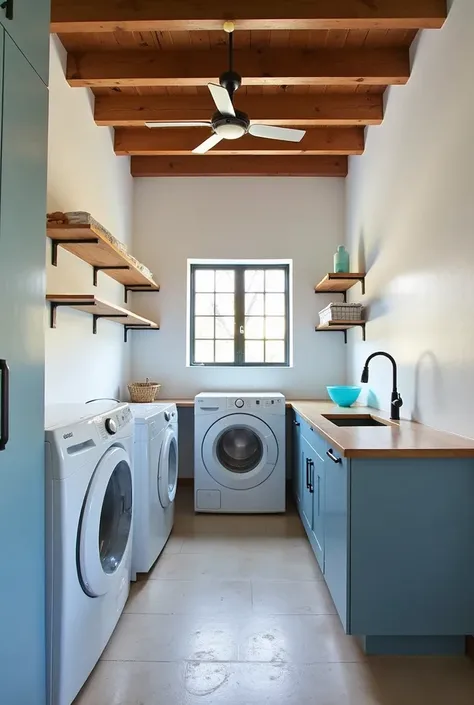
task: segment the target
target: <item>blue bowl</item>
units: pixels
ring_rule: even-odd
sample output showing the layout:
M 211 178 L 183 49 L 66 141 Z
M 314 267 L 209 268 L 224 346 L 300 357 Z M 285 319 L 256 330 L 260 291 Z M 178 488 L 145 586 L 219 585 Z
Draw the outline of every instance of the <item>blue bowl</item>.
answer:
M 341 407 L 349 407 L 356 401 L 360 394 L 362 388 L 354 386 L 327 386 L 327 392 L 332 401 Z

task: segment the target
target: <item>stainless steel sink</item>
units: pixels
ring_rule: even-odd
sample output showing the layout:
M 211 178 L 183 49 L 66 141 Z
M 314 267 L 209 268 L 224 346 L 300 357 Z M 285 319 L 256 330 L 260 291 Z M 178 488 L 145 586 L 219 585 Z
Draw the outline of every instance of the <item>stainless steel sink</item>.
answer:
M 374 427 L 381 426 L 383 427 L 391 425 L 389 422 L 385 423 L 369 415 L 355 415 L 347 416 L 340 414 L 342 415 L 322 415 L 328 420 L 335 425 L 341 427 Z

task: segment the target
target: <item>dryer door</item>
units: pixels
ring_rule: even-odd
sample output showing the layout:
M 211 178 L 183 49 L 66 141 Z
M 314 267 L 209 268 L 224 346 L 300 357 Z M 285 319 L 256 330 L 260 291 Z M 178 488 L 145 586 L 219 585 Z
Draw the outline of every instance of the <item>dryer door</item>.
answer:
M 93 475 L 84 501 L 78 537 L 78 568 L 80 581 L 85 592 L 92 597 L 103 595 L 115 584 L 117 570 L 122 563 L 129 543 L 132 520 L 132 476 L 129 456 L 122 447 L 112 447 L 104 455 L 99 462 Z
M 218 420 L 208 429 L 202 444 L 202 457 L 205 468 L 215 481 L 227 488 L 241 490 L 250 489 L 259 485 L 269 478 L 275 467 L 278 457 L 278 446 L 274 433 L 266 423 L 253 415 L 236 413 L 228 415 Z
M 174 501 L 176 494 L 178 475 L 178 446 L 176 433 L 173 427 L 169 426 L 165 431 L 159 459 L 158 474 L 158 494 L 161 505 L 165 508 Z

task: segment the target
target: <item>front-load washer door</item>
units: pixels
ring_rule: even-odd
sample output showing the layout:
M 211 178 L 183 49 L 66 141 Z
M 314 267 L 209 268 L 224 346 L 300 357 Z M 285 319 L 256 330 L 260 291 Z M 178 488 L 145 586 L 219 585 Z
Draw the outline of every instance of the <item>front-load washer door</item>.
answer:
M 105 594 L 115 583 L 117 571 L 122 563 L 129 542 L 132 523 L 132 475 L 129 457 L 123 448 L 113 446 L 104 455 L 98 463 L 88 488 L 83 507 L 78 537 L 78 567 L 81 584 L 85 592 L 93 598 Z
M 244 490 L 256 487 L 268 479 L 275 467 L 278 457 L 278 445 L 274 434 L 270 427 L 262 420 L 250 414 L 237 413 L 228 415 L 216 421 L 208 430 L 203 440 L 202 447 L 202 459 L 207 472 L 221 485 L 230 489 Z
M 161 505 L 165 508 L 171 504 L 174 500 L 176 495 L 178 476 L 178 445 L 176 433 L 173 427 L 169 426 L 165 431 L 160 453 L 158 468 L 158 494 Z

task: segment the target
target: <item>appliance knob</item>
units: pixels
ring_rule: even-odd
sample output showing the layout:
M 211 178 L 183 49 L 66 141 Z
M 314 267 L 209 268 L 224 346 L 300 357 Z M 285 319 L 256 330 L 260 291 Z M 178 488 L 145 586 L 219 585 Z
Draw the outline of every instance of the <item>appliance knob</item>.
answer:
M 168 422 L 170 421 L 170 413 L 167 411 L 165 411 L 164 414 L 165 421 Z
M 244 405 L 244 400 L 242 399 L 239 399 L 235 400 L 235 406 L 238 408 L 242 408 Z
M 117 424 L 115 420 L 111 418 L 107 418 L 105 422 L 105 426 L 106 430 L 110 435 L 114 435 L 117 431 Z

